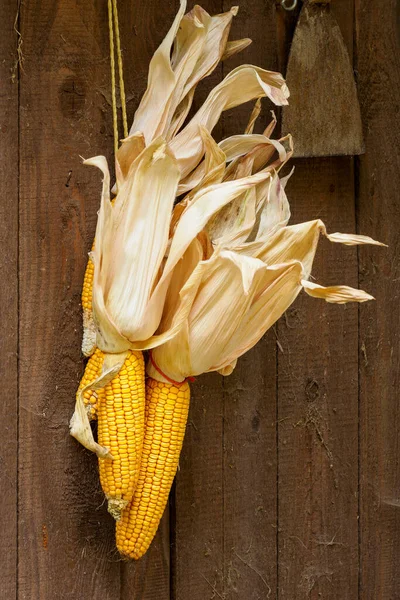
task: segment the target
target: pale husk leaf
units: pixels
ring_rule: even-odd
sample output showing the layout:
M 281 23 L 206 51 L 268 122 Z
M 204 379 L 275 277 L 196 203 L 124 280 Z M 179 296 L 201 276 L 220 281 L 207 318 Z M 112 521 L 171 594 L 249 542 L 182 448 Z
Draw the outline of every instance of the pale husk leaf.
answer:
M 257 191 L 258 185 L 249 189 L 219 210 L 208 222 L 206 229 L 212 243 L 215 246 L 219 245 L 225 248 L 229 248 L 238 244 L 245 242 L 254 225 L 256 217 Z M 253 162 L 251 158 L 248 160 L 244 160 L 239 164 L 236 172 L 238 177 L 249 177 L 252 173 Z M 269 177 L 265 182 L 261 182 L 259 186 L 269 184 Z
M 295 300 L 302 288 L 301 283 L 302 267 L 301 263 L 295 261 L 291 263 L 266 267 L 263 287 L 255 299 L 240 326 L 230 340 L 220 361 L 211 369 L 220 371 L 253 347 L 270 327 L 279 319 Z
M 204 127 L 200 126 L 200 132 L 202 139 L 205 155 L 204 159 L 194 171 L 183 181 L 178 185 L 178 193 L 190 192 L 185 198 L 185 202 L 193 197 L 200 189 L 218 183 L 222 182 L 225 173 L 226 159 L 225 154 L 209 133 Z
M 169 140 L 173 138 L 182 125 L 190 109 L 195 89 L 199 81 L 211 73 L 224 55 L 232 19 L 237 12 L 237 7 L 233 7 L 230 11 L 219 15 L 211 16 L 198 5 L 185 15 L 186 2 L 181 1 L 180 8 L 170 29 L 163 41 L 153 56 L 149 67 L 148 86 L 134 117 L 131 133 L 143 132 L 147 144 L 157 137 L 162 136 Z M 242 40 L 230 47 L 231 54 L 239 51 L 248 44 Z
M 361 245 L 365 244 L 384 245 L 367 236 L 362 236 L 351 234 L 327 234 L 324 223 L 320 220 L 315 220 L 281 228 L 270 236 L 266 236 L 266 241 L 256 241 L 248 243 L 236 248 L 237 252 L 251 255 L 256 257 L 269 264 L 288 262 L 295 260 L 300 261 L 303 265 L 306 280 L 310 275 L 311 269 L 318 243 L 319 237 L 321 233 L 327 237 L 331 242 L 342 243 L 349 245 Z
M 254 106 L 244 133 L 246 134 L 244 135 L 249 135 L 253 133 L 254 127 L 258 117 L 261 111 L 261 101 L 259 97 L 256 101 Z
M 283 185 L 276 172 L 268 182 L 259 185 L 256 189 L 257 211 L 257 219 L 254 228 L 250 235 L 249 240 L 263 241 L 267 241 L 270 236 L 279 229 L 286 226 L 290 218 L 290 206 Z
M 186 8 L 186 0 L 181 0 L 179 10 L 169 31 L 161 44 L 154 54 L 149 65 L 148 83 L 147 88 L 136 112 L 134 118 L 130 133 L 142 132 L 145 138 L 147 144 L 164 131 L 169 107 L 176 83 L 176 78 L 170 62 L 171 49 Z
M 263 132 L 263 135 L 268 138 L 272 138 L 271 137 L 276 127 L 277 123 L 277 118 L 275 113 L 272 109 L 271 114 L 272 118 L 270 123 L 268 125 Z
M 225 153 L 227 162 L 229 162 L 248 154 L 256 149 L 267 146 L 270 149 L 271 157 L 276 150 L 282 162 L 287 161 L 287 152 L 281 141 L 271 139 L 262 134 L 252 134 L 240 134 L 228 137 L 220 142 L 220 148 Z
M 93 314 L 99 330 L 98 346 L 106 352 L 118 352 L 128 348 L 141 349 L 147 347 L 160 321 L 163 302 L 152 302 L 152 292 L 157 282 L 168 244 L 169 222 L 180 174 L 174 158 L 162 140 L 155 140 L 139 157 L 138 164 L 123 184 L 113 206 L 107 200 L 107 193 L 103 193 L 96 234 L 96 244 L 92 255 L 95 267 L 93 289 Z
M 185 209 L 180 217 L 175 230 L 170 249 L 168 258 L 163 273 L 163 278 L 168 276 L 193 239 L 198 235 L 215 213 L 248 189 L 260 183 L 270 176 L 269 173 L 265 173 L 261 172 L 254 175 L 237 180 L 225 182 L 213 185 L 199 191 Z
M 242 39 L 231 41 L 226 44 L 225 50 L 221 58 L 222 62 L 228 59 L 237 53 L 242 51 L 252 43 L 252 40 L 249 38 L 242 38 Z
M 237 7 L 219 15 L 211 16 L 203 9 L 197 5 L 182 19 L 181 28 L 178 32 L 176 40 L 176 47 L 182 46 L 180 39 L 183 35 L 182 30 L 187 21 L 195 20 L 201 24 L 204 30 L 204 36 L 202 46 L 198 47 L 197 58 L 190 73 L 179 90 L 174 91 L 174 99 L 171 105 L 170 116 L 170 124 L 165 133 L 168 140 L 173 138 L 182 125 L 191 107 L 195 90 L 199 81 L 209 75 L 221 60 L 225 50 L 233 16 L 237 15 Z M 239 51 L 245 46 L 241 44 L 232 49 L 232 54 Z M 175 45 L 172 59 L 174 63 L 176 50 Z
M 171 66 L 173 70 L 175 78 L 175 85 L 168 108 L 168 112 L 163 130 L 159 132 L 168 140 L 172 137 L 183 122 L 191 105 L 193 94 L 187 84 L 195 71 L 197 62 L 202 52 L 211 18 L 209 14 L 197 5 L 192 10 L 183 17 L 175 38 L 173 52 L 171 58 Z M 178 113 L 175 118 L 176 111 Z
M 379 242 L 368 236 L 352 234 L 335 233 L 331 234 L 327 234 L 324 227 L 324 233 L 331 242 L 338 243 L 351 246 L 358 245 L 375 245 L 380 246 L 387 247 L 386 244 Z
M 359 303 L 374 299 L 374 297 L 364 291 L 347 286 L 340 286 L 342 285 L 324 287 L 313 282 L 303 280 L 302 283 L 303 287 L 307 294 L 315 298 L 323 299 L 329 303 L 343 304 L 349 302 L 359 302 Z
M 204 160 L 184 179 L 180 183 L 178 187 L 178 195 L 188 192 L 191 194 L 185 197 L 184 202 L 188 202 L 189 198 L 199 189 L 222 181 L 225 172 L 226 158 L 224 153 L 209 133 L 204 127 L 200 126 L 199 128 L 205 154 Z
M 171 142 L 171 147 L 178 161 L 184 179 L 197 165 L 203 155 L 203 145 L 198 125 L 202 125 L 211 132 L 223 111 L 244 103 L 252 99 L 267 96 L 278 105 L 286 104 L 289 93 L 284 80 L 280 74 L 268 71 L 249 65 L 243 65 L 234 70 L 216 87 L 211 92 L 203 105 L 188 124 Z
M 207 227 L 207 231 L 213 244 L 221 246 L 225 248 L 231 248 L 246 241 L 254 225 L 256 218 L 256 205 L 257 199 L 256 188 L 251 188 L 224 207 L 216 214 Z
M 188 376 L 214 370 L 222 370 L 227 373 L 232 369 L 237 358 L 259 339 L 268 327 L 272 325 L 294 299 L 301 289 L 301 263 L 268 267 L 258 260 L 228 251 L 219 251 L 209 260 L 199 264 L 186 284 L 197 285 L 197 290 L 187 324 L 174 339 L 154 351 L 154 357 L 158 365 L 167 376 L 175 380 L 180 381 Z
M 145 148 L 145 143 L 144 134 L 137 132 L 122 140 L 122 143 L 117 152 L 116 157 L 116 185 L 112 192 L 117 193 L 118 189 L 128 176 L 132 163 L 134 163 L 137 158 Z
M 226 375 L 232 371 L 238 357 L 250 349 L 289 307 L 303 287 L 308 294 L 333 302 L 364 301 L 372 298 L 364 292 L 344 286 L 335 286 L 324 288 L 308 281 L 311 271 L 320 233 L 327 235 L 323 221 L 317 220 L 288 227 L 281 226 L 282 204 L 271 220 L 264 216 L 263 225 L 265 231 L 275 230 L 263 241 L 255 241 L 238 246 L 234 251 L 225 251 L 218 247 L 211 259 L 198 264 L 195 269 L 191 263 L 191 274 L 181 291 L 189 285 L 196 289 L 186 324 L 175 338 L 154 352 L 156 363 L 168 377 L 178 381 L 205 371 L 216 370 Z M 365 244 L 375 242 L 366 236 L 334 234 L 333 241 Z M 181 274 L 169 291 L 172 296 L 170 307 L 178 304 L 179 288 L 185 278 Z M 173 309 L 170 309 L 166 322 L 162 321 L 161 330 L 173 320 Z M 281 185 L 276 194 L 278 198 L 283 189 Z

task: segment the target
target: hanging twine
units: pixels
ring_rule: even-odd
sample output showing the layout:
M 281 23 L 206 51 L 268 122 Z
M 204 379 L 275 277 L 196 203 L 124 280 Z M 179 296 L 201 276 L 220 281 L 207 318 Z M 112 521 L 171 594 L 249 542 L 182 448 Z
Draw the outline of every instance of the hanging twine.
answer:
M 119 79 L 120 98 L 122 110 L 123 132 L 125 139 L 128 135 L 128 130 L 126 108 L 126 100 L 123 73 L 123 66 L 118 17 L 117 0 L 108 0 L 108 19 L 109 31 L 110 53 L 111 82 L 114 141 L 114 152 L 117 153 L 119 145 L 118 120 L 116 90 L 116 80 L 115 71 L 116 67 L 115 60 L 115 49 L 116 49 L 118 69 Z
M 112 0 L 114 17 L 115 36 L 116 40 L 117 56 L 119 76 L 120 97 L 121 101 L 122 112 L 123 128 L 124 138 L 128 137 L 128 130 L 126 108 L 126 102 L 124 81 L 123 74 L 123 67 L 121 47 L 120 41 L 119 24 L 118 17 L 117 0 Z

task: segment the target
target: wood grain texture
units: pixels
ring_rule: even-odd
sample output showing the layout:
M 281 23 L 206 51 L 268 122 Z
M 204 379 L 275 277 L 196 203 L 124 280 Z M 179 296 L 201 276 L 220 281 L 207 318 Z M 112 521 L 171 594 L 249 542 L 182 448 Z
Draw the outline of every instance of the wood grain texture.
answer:
M 275 331 L 270 331 L 253 350 L 240 359 L 237 367 L 231 376 L 223 380 L 224 406 L 223 438 L 224 442 L 223 485 L 224 495 L 224 597 L 237 600 L 276 597 L 277 574 L 277 471 L 276 420 L 276 342 Z
M 19 600 L 38 598 L 42 600 L 91 598 L 100 600 L 114 600 L 120 594 L 120 560 L 114 548 L 114 525 L 107 512 L 99 486 L 96 457 L 83 450 L 69 435 L 68 424 L 74 405 L 75 392 L 84 367 L 80 352 L 81 330 L 80 293 L 101 187 L 101 173 L 81 165 L 80 155 L 87 157 L 113 149 L 108 108 L 101 87 L 109 82 L 106 18 L 106 4 L 79 0 L 72 2 L 28 0 L 21 5 L 21 27 L 25 56 L 20 98 L 20 270 L 20 364 L 19 515 Z
M 279 475 L 278 500 L 279 533 L 278 578 L 279 598 L 355 598 L 358 594 L 358 507 L 357 502 L 358 480 L 358 380 L 357 307 L 332 307 L 301 296 L 278 327 L 278 336 L 284 352 L 278 354 L 278 388 L 279 436 L 278 453 Z M 294 221 L 322 217 L 330 231 L 355 231 L 353 158 L 316 158 L 296 161 L 297 168 L 288 188 Z M 357 253 L 353 250 L 331 245 L 322 240 L 315 264 L 314 274 L 319 282 L 357 284 Z M 331 6 L 351 56 L 353 43 L 353 4 L 339 0 Z M 281 69 L 287 60 L 291 34 L 294 30 L 294 16 L 279 13 L 278 28 Z
M 332 305 L 301 295 L 279 324 L 278 338 L 283 350 L 278 354 L 278 408 L 279 438 L 278 453 L 279 475 L 278 499 L 279 505 L 279 598 L 292 600 L 321 597 L 328 600 L 357 597 L 358 589 L 358 383 L 357 379 L 358 357 L 358 314 L 356 305 L 342 306 Z M 353 168 L 351 158 L 327 158 L 297 161 L 297 169 L 288 186 L 288 196 L 291 201 L 294 223 L 318 217 L 325 222 L 329 231 L 355 231 Z M 354 249 L 338 246 L 321 239 L 313 273 L 317 282 L 326 285 L 340 283 L 357 286 L 357 254 Z
M 287 71 L 287 81 L 291 94 L 289 105 L 283 109 L 283 118 L 282 129 L 284 134 L 291 132 L 294 140 L 294 156 L 305 157 L 348 155 L 358 155 L 364 151 L 361 117 L 353 70 L 340 28 L 331 9 L 320 4 L 305 4 L 300 14 L 291 47 Z
M 360 596 L 361 600 L 386 599 L 393 600 L 399 596 L 400 578 L 398 567 L 400 552 L 400 524 L 399 501 L 400 477 L 400 439 L 399 385 L 400 361 L 399 345 L 400 315 L 399 301 L 400 289 L 399 258 L 400 239 L 399 168 L 400 164 L 398 116 L 400 108 L 397 91 L 400 81 L 400 68 L 398 34 L 398 2 L 387 0 L 378 5 L 370 0 L 357 1 L 357 64 L 363 121 L 366 139 L 366 154 L 359 160 L 358 215 L 359 230 L 370 234 L 389 245 L 389 249 L 378 252 L 370 248 L 360 249 L 359 256 L 360 285 L 369 288 L 377 300 L 360 309 L 360 483 L 361 569 Z
M 0 405 L 0 418 L 2 425 L 2 442 L 0 452 L 0 500 L 1 508 L 0 527 L 1 531 L 0 552 L 1 575 L 0 580 L 0 596 L 12 600 L 16 597 L 17 539 L 17 460 L 18 372 L 17 358 L 18 346 L 18 181 L 19 177 L 18 144 L 18 102 L 19 90 L 17 56 L 17 35 L 14 29 L 14 24 L 17 14 L 17 1 L 8 0 L 0 4 L 0 22 L 2 26 L 2 33 L 0 37 L 0 80 L 1 84 L 0 101 L 0 199 L 0 239 L 2 260 L 0 264 L 0 276 L 2 283 L 0 290 L 0 375 L 3 393 L 3 400 Z
M 175 502 L 176 509 L 173 545 L 173 598 L 177 600 L 201 600 L 221 596 L 224 588 L 224 527 L 223 426 L 223 390 L 221 377 L 215 374 L 200 377 L 191 387 L 191 403 L 186 434 L 176 481 Z

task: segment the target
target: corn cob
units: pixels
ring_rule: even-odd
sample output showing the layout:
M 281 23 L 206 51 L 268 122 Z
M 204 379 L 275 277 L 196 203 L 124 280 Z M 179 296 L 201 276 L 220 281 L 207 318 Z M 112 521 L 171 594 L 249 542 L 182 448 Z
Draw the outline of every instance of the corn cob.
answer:
M 95 350 L 96 346 L 96 330 L 93 319 L 92 312 L 92 295 L 94 271 L 94 265 L 92 260 L 89 256 L 85 272 L 81 298 L 81 301 L 83 313 L 83 328 L 82 353 L 86 356 L 91 356 Z
M 99 458 L 100 482 L 108 500 L 108 509 L 115 519 L 119 519 L 122 510 L 132 498 L 139 474 L 139 470 L 142 453 L 144 431 L 145 401 L 144 363 L 142 353 L 130 351 L 120 371 L 105 387 L 98 392 L 98 442 L 103 446 L 108 447 L 113 458 Z
M 86 366 L 85 371 L 78 388 L 78 393 L 86 386 L 92 382 L 98 377 L 100 376 L 104 360 L 104 353 L 97 348 L 88 361 Z M 89 418 L 95 420 L 97 417 L 97 406 L 99 390 L 92 390 L 88 389 L 83 394 L 83 400 L 87 410 Z
M 177 469 L 185 431 L 189 407 L 190 393 L 189 383 L 175 384 L 162 383 L 148 377 L 146 384 L 146 420 L 143 452 L 138 483 L 133 499 L 129 505 L 123 512 L 116 528 L 116 536 L 117 546 L 121 554 L 130 558 L 139 559 L 147 550 L 155 535 L 167 502 L 171 486 Z

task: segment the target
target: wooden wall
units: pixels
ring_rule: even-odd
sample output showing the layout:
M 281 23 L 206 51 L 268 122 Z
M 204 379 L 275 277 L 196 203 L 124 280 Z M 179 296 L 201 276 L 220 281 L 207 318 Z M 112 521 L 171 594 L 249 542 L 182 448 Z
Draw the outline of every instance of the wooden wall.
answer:
M 86 259 L 93 236 L 100 193 L 99 173 L 82 166 L 80 157 L 113 153 L 106 0 L 2 0 L 0 7 L 0 168 L 1 214 L 0 360 L 3 395 L 0 416 L 3 425 L 0 452 L 0 597 L 5 599 L 76 600 L 301 600 L 394 600 L 400 597 L 400 577 L 399 354 L 400 294 L 399 101 L 398 7 L 395 0 L 333 0 L 332 6 L 355 63 L 367 151 L 361 158 L 299 159 L 288 190 L 294 221 L 322 217 L 330 231 L 356 231 L 389 243 L 389 249 L 336 247 L 322 240 L 314 272 L 321 282 L 360 285 L 376 296 L 376 301 L 360 306 L 331 306 L 302 295 L 271 332 L 241 361 L 232 377 L 203 376 L 193 385 L 193 399 L 181 463 L 169 506 L 156 540 L 146 557 L 137 564 L 121 562 L 113 546 L 113 524 L 106 511 L 96 475 L 96 459 L 68 436 L 68 423 L 82 370 L 80 292 Z M 166 32 L 178 5 L 177 1 L 119 0 L 130 119 L 145 88 L 148 60 Z M 286 13 L 272 0 L 243 0 L 233 28 L 235 37 L 249 36 L 255 41 L 244 53 L 217 70 L 198 97 L 241 60 L 284 71 L 297 13 Z M 224 115 L 218 133 L 227 135 L 242 129 L 249 107 Z M 211 13 L 231 7 L 225 0 L 205 0 L 202 4 Z M 24 62 L 16 64 L 18 39 Z M 263 119 L 267 122 L 269 106 L 266 101 Z

